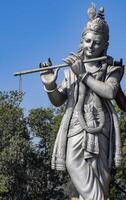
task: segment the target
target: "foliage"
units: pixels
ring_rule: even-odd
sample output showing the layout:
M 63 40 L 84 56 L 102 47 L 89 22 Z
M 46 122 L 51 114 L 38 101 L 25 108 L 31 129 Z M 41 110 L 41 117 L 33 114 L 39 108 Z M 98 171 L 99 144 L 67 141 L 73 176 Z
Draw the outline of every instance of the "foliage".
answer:
M 30 110 L 28 116 L 24 116 L 24 111 L 21 107 L 22 100 L 23 94 L 13 91 L 9 92 L 0 92 L 0 200 L 62 200 L 66 200 L 70 199 L 73 195 L 77 195 L 75 190 L 69 179 L 68 175 L 65 173 L 59 173 L 51 170 L 51 157 L 54 143 L 62 117 L 64 110 L 64 106 L 59 109 L 46 108 L 39 108 Z M 112 177 L 110 193 L 110 198 L 113 200 L 124 200 L 126 195 L 126 139 L 125 135 L 126 125 L 126 113 L 122 112 L 116 107 L 120 120 L 121 133 L 122 139 L 123 163 L 119 169 L 116 169 L 113 165 L 112 173 Z M 36 145 L 31 143 L 31 136 L 34 138 L 38 137 L 39 141 Z
M 22 198 L 23 199 L 24 188 L 26 184 L 25 183 L 27 178 L 26 171 L 26 158 L 29 151 L 29 138 L 28 131 L 26 127 L 26 121 L 24 116 L 23 111 L 19 106 L 22 100 L 22 94 L 19 93 L 15 91 L 16 92 L 12 91 L 8 93 L 4 92 L 3 94 L 1 91 L 0 96 L 0 197 L 2 200 L 5 199 L 13 199 L 13 200 Z
M 37 109 L 32 109 L 29 114 L 28 119 L 29 125 L 31 129 L 31 131 L 33 135 L 41 138 L 40 143 L 36 146 L 35 155 L 35 162 L 34 164 L 32 159 L 29 167 L 33 167 L 31 171 L 34 172 L 33 179 L 34 180 L 36 179 L 35 183 L 36 187 L 35 189 L 34 185 L 31 185 L 31 190 L 34 190 L 34 194 L 35 196 L 31 198 L 34 199 L 39 199 L 39 197 L 43 197 L 41 198 L 45 200 L 54 199 L 65 199 L 64 191 L 62 186 L 64 182 L 63 174 L 59 174 L 51 169 L 51 162 L 50 164 L 52 151 L 53 142 L 55 142 L 51 139 L 54 138 L 55 133 L 54 129 L 55 131 L 57 128 L 57 117 L 54 113 L 52 109 L 45 109 L 41 108 Z M 34 168 L 37 170 L 33 170 Z
M 52 171 L 50 165 L 53 142 L 51 138 L 54 133 L 53 131 L 56 126 L 57 120 L 53 110 L 40 108 L 31 110 L 27 119 L 24 115 L 23 109 L 20 106 L 22 99 L 23 94 L 19 93 L 15 91 L 7 92 L 0 93 L 0 200 L 37 200 L 41 199 L 46 200 L 57 199 L 57 200 L 66 198 L 64 194 L 62 185 L 64 182 L 63 174 L 60 175 L 56 172 Z M 32 145 L 30 138 L 31 138 L 31 134 L 35 137 L 40 137 L 40 142 L 36 146 Z

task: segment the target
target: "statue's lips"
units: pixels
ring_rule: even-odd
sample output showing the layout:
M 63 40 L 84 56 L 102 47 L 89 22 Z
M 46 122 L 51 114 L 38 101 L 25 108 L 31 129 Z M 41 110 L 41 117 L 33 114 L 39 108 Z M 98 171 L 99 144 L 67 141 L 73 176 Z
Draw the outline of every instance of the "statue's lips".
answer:
M 89 49 L 85 50 L 89 53 L 93 53 L 95 51 L 91 49 Z

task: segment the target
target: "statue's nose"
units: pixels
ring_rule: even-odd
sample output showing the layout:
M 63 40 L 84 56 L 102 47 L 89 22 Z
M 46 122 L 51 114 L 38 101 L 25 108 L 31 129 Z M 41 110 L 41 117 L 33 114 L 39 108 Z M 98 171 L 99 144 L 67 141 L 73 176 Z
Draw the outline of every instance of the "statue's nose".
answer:
M 92 48 L 94 44 L 94 41 L 91 41 L 89 44 L 90 48 Z

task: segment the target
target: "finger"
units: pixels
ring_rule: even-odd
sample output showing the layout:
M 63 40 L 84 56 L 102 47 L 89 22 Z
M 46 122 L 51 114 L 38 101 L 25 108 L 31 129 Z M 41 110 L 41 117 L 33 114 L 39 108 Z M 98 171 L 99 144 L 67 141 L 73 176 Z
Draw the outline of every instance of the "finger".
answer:
M 48 58 L 48 66 L 52 66 L 52 63 L 51 58 Z
M 44 67 L 48 67 L 48 66 L 47 62 L 42 62 L 44 63 L 40 63 L 39 66 L 40 68 Z
M 45 62 L 41 62 L 39 65 L 40 68 L 45 67 L 47 67 L 47 63 Z
M 44 68 L 48 66 L 47 65 L 44 61 L 41 65 L 42 67 L 40 68 Z M 46 70 L 45 70 L 41 72 L 40 75 L 46 75 L 48 71 Z
M 75 60 L 71 58 L 67 57 L 69 58 L 63 59 L 62 60 L 66 63 L 71 65 L 72 63 L 73 65 L 73 63 Z
M 72 52 L 70 52 L 70 58 L 72 55 L 72 58 L 76 61 L 77 60 L 81 60 L 81 59 L 78 54 L 76 54 Z
M 75 57 L 71 56 L 69 56 L 68 58 L 73 64 L 77 59 Z
M 69 64 L 68 59 L 62 59 L 63 61 L 64 62 L 68 64 Z
M 70 57 L 69 55 L 68 58 L 72 63 L 73 64 L 75 62 L 80 60 L 78 56 L 76 54 L 76 56 L 71 53 Z
M 77 59 L 79 58 L 79 56 L 73 52 L 68 53 Z
M 42 62 L 44 63 L 40 63 L 39 66 L 41 68 L 43 68 L 41 72 L 40 70 L 40 75 L 43 75 L 54 74 L 53 70 L 52 69 L 48 69 L 49 66 L 47 62 Z M 43 69 L 46 68 L 45 70 Z
M 66 63 L 67 63 L 67 59 L 65 58 L 63 58 L 62 61 Z
M 39 68 L 43 68 L 43 65 L 40 61 L 39 66 Z M 44 72 L 40 71 L 40 76 L 44 75 L 42 73 Z
M 43 67 L 48 67 L 48 62 L 44 62 L 43 65 Z
M 48 67 L 51 67 L 52 66 L 52 62 L 50 58 L 48 58 Z M 54 74 L 54 70 L 53 69 L 49 69 L 48 72 L 48 73 L 53 74 Z

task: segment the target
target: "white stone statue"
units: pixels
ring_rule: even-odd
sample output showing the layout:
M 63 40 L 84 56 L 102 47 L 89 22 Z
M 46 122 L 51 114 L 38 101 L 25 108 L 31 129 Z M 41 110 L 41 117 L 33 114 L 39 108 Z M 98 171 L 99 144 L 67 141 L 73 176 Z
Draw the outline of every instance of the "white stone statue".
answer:
M 89 20 L 83 31 L 80 43 L 80 47 L 77 54 L 71 53 L 65 61 L 70 67 L 70 69 L 66 70 L 64 79 L 61 85 L 58 88 L 56 82 L 58 70 L 53 71 L 51 70 L 46 73 L 41 75 L 42 82 L 52 104 L 56 106 L 62 106 L 66 101 L 66 111 L 63 117 L 57 136 L 52 157 L 52 169 L 63 170 L 67 169 L 72 180 L 80 196 L 80 200 L 107 200 L 109 197 L 109 187 L 111 176 L 111 169 L 113 158 L 116 166 L 119 166 L 121 162 L 121 146 L 119 124 L 117 115 L 114 110 L 111 100 L 117 98 L 117 92 L 119 92 L 120 84 L 124 71 L 120 63 L 114 64 L 112 57 L 106 55 L 109 42 L 109 29 L 104 17 L 104 9 L 100 8 L 97 15 L 95 5 L 92 5 L 92 7 L 88 9 L 88 14 Z M 107 56 L 105 61 L 96 61 L 84 64 L 83 60 L 93 59 L 102 56 Z M 41 64 L 43 68 L 45 64 Z

